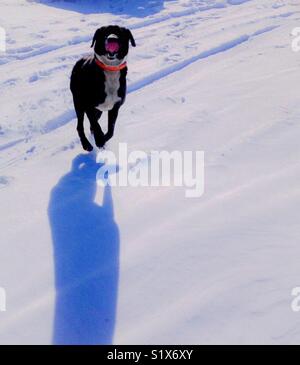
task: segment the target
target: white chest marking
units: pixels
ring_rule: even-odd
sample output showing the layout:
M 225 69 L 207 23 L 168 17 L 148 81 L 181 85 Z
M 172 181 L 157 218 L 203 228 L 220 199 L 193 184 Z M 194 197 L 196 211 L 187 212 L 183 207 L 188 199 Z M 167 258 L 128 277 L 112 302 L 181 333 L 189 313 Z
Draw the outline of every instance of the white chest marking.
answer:
M 116 102 L 120 101 L 121 99 L 118 95 L 118 90 L 120 86 L 120 71 L 104 71 L 105 77 L 105 89 L 106 97 L 104 102 L 95 107 L 101 111 L 107 111 L 111 110 L 114 106 Z

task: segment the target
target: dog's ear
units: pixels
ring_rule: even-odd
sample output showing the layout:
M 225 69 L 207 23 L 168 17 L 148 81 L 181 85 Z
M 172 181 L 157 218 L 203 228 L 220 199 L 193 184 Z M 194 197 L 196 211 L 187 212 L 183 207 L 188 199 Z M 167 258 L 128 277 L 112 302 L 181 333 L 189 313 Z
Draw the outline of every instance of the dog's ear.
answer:
M 126 29 L 126 34 L 127 32 L 128 39 L 133 47 L 137 47 L 136 46 L 135 40 L 130 30 L 128 29 Z
M 92 42 L 91 47 L 93 47 L 96 41 L 103 36 L 104 32 L 104 30 L 107 28 L 104 26 L 100 28 L 96 30 L 96 31 L 93 38 Z

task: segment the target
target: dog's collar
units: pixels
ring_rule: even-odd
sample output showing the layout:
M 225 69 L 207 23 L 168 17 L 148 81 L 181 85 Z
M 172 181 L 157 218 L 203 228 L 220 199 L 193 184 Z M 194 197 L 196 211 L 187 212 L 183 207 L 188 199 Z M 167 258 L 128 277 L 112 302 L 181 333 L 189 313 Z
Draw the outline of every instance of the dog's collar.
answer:
M 117 66 L 107 65 L 102 62 L 96 58 L 95 57 L 95 61 L 97 65 L 101 68 L 106 71 L 110 71 L 114 72 L 115 71 L 119 71 L 127 67 L 127 63 L 126 61 L 123 63 Z

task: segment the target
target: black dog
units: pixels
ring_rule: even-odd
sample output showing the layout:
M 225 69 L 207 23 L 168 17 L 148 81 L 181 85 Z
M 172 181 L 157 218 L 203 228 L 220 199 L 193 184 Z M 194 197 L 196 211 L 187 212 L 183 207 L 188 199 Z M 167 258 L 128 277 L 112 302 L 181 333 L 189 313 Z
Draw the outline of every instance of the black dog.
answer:
M 93 148 L 84 133 L 84 114 L 85 112 L 90 122 L 91 131 L 94 135 L 96 146 L 101 147 L 113 136 L 115 124 L 120 106 L 124 103 L 126 95 L 126 80 L 127 70 L 126 59 L 129 48 L 129 40 L 132 46 L 136 46 L 135 41 L 130 30 L 118 26 L 112 25 L 113 26 L 101 27 L 95 33 L 91 47 L 94 47 L 94 55 L 88 56 L 81 59 L 77 62 L 72 71 L 70 87 L 73 95 L 74 104 L 78 120 L 77 129 L 83 148 L 90 152 Z M 98 123 L 103 111 L 108 111 L 108 130 L 105 135 Z

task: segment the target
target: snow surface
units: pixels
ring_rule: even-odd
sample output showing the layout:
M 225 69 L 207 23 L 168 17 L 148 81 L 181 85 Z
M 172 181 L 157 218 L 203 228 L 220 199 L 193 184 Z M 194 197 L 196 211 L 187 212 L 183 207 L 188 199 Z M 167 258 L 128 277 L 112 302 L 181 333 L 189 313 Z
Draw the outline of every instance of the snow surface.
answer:
M 7 312 L 0 312 L 0 344 L 94 343 L 137 344 L 295 344 L 300 342 L 300 314 L 291 311 L 292 289 L 300 284 L 299 207 L 300 200 L 299 119 L 300 54 L 291 51 L 292 29 L 300 25 L 300 0 L 203 0 L 67 2 L 0 0 L 0 25 L 7 30 L 7 52 L 0 55 L 0 165 L 1 225 L 0 286 L 6 289 Z M 92 155 L 83 153 L 76 134 L 74 114 L 69 87 L 70 70 L 77 59 L 90 51 L 90 41 L 96 28 L 112 22 L 131 28 L 138 44 L 129 54 L 129 94 L 117 121 L 116 134 L 107 147 L 115 151 L 119 142 L 127 142 L 130 150 L 203 150 L 205 154 L 205 193 L 200 199 L 186 199 L 182 188 L 100 188 L 95 185 L 95 174 L 99 166 Z

